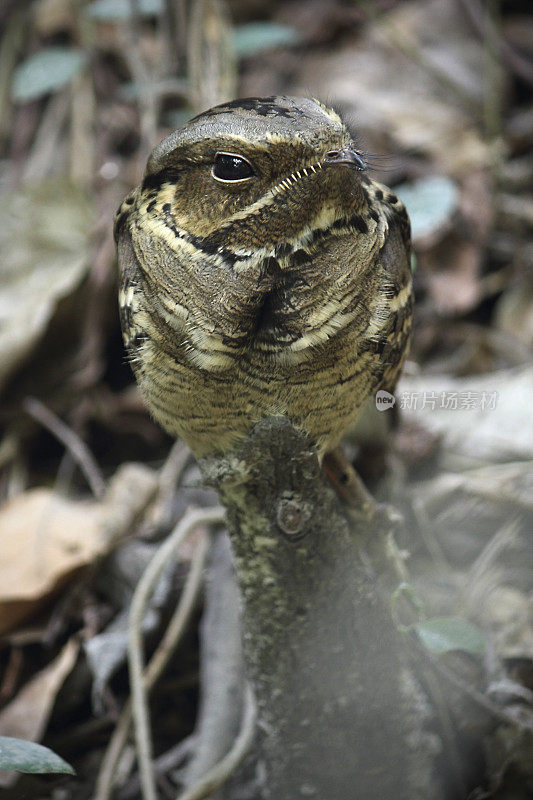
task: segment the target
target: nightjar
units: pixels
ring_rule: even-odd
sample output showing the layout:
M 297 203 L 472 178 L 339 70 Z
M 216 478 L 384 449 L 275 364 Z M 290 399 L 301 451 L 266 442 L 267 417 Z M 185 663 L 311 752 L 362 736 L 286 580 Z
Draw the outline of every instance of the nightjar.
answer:
M 282 414 L 307 433 L 320 455 L 335 447 L 370 395 L 382 387 L 392 392 L 407 351 L 412 315 L 409 220 L 403 204 L 389 189 L 372 181 L 349 132 L 337 114 L 316 100 L 280 96 L 237 100 L 209 109 L 163 140 L 151 154 L 142 184 L 127 196 L 116 215 L 115 230 L 121 276 L 120 309 L 124 338 L 140 388 L 153 414 L 169 433 L 181 436 L 198 457 L 224 452 L 250 433 L 260 417 Z

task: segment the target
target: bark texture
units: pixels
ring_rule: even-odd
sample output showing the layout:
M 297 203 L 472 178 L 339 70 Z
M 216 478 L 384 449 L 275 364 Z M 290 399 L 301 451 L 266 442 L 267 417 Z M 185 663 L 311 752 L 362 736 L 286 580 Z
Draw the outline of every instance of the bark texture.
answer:
M 284 418 L 276 417 L 260 422 L 250 438 L 230 456 L 202 461 L 201 466 L 206 482 L 217 487 L 228 512 L 228 525 L 244 607 L 244 646 L 247 669 L 256 694 L 262 753 L 266 768 L 265 797 L 280 800 L 315 798 L 322 800 L 411 800 L 441 797 L 432 777 L 436 740 L 423 731 L 429 710 L 402 658 L 402 642 L 394 626 L 385 594 L 380 589 L 380 575 L 389 571 L 385 549 L 385 532 L 378 522 L 357 527 L 348 520 L 305 437 Z

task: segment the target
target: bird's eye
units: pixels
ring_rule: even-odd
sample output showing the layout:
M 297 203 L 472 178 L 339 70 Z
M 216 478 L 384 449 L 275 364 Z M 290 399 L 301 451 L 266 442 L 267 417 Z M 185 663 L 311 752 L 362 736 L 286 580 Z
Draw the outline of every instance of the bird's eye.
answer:
M 215 156 L 214 164 L 212 170 L 212 176 L 216 179 L 223 182 L 230 182 L 241 181 L 253 177 L 255 173 L 250 163 L 243 157 L 235 154 L 218 152 Z

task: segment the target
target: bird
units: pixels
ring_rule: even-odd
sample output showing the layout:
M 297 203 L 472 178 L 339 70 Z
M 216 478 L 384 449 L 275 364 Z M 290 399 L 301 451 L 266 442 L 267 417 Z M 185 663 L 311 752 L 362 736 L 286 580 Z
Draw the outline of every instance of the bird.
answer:
M 181 437 L 198 458 L 227 454 L 248 437 L 261 418 L 283 415 L 306 434 L 320 459 L 337 447 L 344 433 L 354 424 L 369 397 L 380 388 L 393 392 L 409 347 L 413 305 L 410 224 L 406 209 L 395 193 L 370 178 L 364 156 L 339 115 L 316 99 L 282 96 L 232 100 L 205 111 L 162 140 L 151 153 L 142 182 L 125 199 L 117 211 L 114 228 L 120 276 L 119 307 L 124 342 L 142 394 L 154 418 L 172 435 Z

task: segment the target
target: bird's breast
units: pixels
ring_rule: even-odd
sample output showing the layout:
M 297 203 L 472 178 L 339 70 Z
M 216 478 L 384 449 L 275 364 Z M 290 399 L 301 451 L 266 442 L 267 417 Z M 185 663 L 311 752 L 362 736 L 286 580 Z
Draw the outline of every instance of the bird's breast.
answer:
M 313 349 L 327 344 L 357 318 L 363 323 L 379 278 L 372 266 L 381 243 L 382 233 L 373 221 L 365 233 L 353 229 L 325 231 L 315 238 L 278 243 L 272 252 L 247 264 L 242 262 L 238 269 L 227 268 L 218 274 L 219 280 L 214 286 L 209 283 L 214 273 L 206 274 L 201 305 L 194 310 L 201 312 L 194 338 L 202 337 L 202 349 L 209 349 L 209 341 L 218 349 L 221 341 L 235 360 L 256 352 L 282 364 L 299 363 L 314 356 Z

